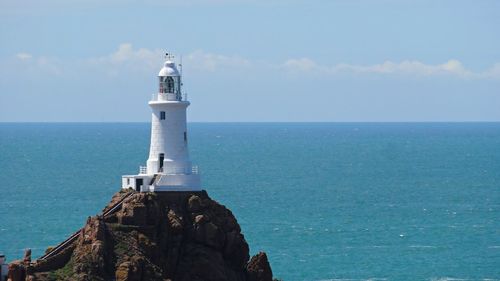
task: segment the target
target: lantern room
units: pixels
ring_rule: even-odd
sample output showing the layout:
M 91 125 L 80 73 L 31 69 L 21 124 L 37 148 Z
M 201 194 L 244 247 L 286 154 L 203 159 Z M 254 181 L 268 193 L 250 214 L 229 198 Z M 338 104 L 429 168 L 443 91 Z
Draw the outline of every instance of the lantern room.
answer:
M 176 66 L 174 62 L 169 59 L 164 63 L 163 67 L 160 71 L 158 75 L 159 79 L 159 94 L 162 96 L 166 96 L 168 100 L 175 100 L 180 101 L 182 100 L 181 89 L 181 75 Z

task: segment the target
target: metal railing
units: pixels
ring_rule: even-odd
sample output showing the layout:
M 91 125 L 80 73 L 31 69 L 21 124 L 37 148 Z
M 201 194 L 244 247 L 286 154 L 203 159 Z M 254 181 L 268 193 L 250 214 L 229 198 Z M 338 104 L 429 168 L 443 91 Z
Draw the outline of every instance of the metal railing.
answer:
M 191 169 L 183 167 L 164 167 L 163 169 L 163 173 L 165 174 L 169 174 L 173 175 L 178 174 L 198 174 L 199 172 L 198 166 L 192 166 Z
M 156 93 L 152 94 L 152 101 L 186 101 L 188 100 L 188 96 L 186 92 L 181 92 L 183 93 Z
M 63 250 L 65 249 L 73 243 L 79 237 L 82 232 L 84 228 L 81 228 L 65 240 L 52 249 L 48 252 L 41 256 L 38 260 L 45 260 L 59 253 Z M 104 218 L 111 214 L 115 212 L 122 206 L 124 201 L 133 194 L 134 194 L 134 192 L 130 192 L 123 196 L 118 202 L 108 209 L 101 214 L 100 217 Z
M 198 174 L 199 170 L 198 166 L 191 166 L 191 168 L 181 167 L 165 167 L 161 168 L 160 172 L 166 174 Z M 139 174 L 142 175 L 148 175 L 147 166 L 140 166 L 139 169 Z

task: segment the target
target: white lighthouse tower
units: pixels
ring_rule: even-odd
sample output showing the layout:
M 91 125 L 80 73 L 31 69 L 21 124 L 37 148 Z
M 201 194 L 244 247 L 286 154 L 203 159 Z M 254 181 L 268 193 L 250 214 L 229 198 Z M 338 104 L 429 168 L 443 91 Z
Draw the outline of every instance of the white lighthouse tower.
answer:
M 123 175 L 122 180 L 122 188 L 131 188 L 137 191 L 192 191 L 201 190 L 200 178 L 198 172 L 198 168 L 191 163 L 188 152 L 188 138 L 186 120 L 186 110 L 190 104 L 186 97 L 181 91 L 182 83 L 182 77 L 171 57 L 167 53 L 167 58 L 158 75 L 159 81 L 158 93 L 154 94 L 149 104 L 152 110 L 151 139 L 149 156 L 146 167 L 139 167 L 139 175 Z

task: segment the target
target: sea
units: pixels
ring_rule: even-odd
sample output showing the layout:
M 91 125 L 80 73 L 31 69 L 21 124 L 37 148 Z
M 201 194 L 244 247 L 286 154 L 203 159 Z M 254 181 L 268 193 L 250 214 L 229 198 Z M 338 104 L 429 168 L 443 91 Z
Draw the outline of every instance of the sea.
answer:
M 240 224 L 252 254 L 265 251 L 269 257 L 274 276 L 285 281 L 368 280 L 414 281 L 419 280 L 500 280 L 500 123 L 189 123 L 190 159 L 200 167 L 203 186 L 212 198 L 231 209 Z M 150 123 L 0 123 L 0 249 L 10 261 L 21 258 L 25 248 L 31 248 L 35 257 L 40 256 L 48 246 L 55 245 L 84 225 L 88 216 L 98 214 L 120 187 L 121 175 L 137 173 L 139 165 L 144 165 L 149 153 Z

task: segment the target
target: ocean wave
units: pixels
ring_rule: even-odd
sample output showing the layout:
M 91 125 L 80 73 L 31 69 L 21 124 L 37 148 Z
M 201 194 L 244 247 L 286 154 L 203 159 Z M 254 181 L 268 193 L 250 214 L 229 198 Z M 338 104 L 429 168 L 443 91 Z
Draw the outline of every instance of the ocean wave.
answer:
M 434 277 L 429 280 L 431 281 L 500 281 L 500 279 L 485 278 L 477 279 L 464 278 L 450 277 Z
M 340 278 L 334 278 L 332 279 L 325 279 L 315 280 L 318 281 L 380 281 L 389 280 L 386 278 L 374 278 L 362 279 L 358 279 Z
M 347 249 L 365 249 L 382 248 L 387 248 L 390 246 L 384 245 L 369 245 L 367 246 L 345 246 L 342 248 Z
M 411 248 L 437 248 L 437 246 L 425 245 L 411 245 L 407 247 Z

